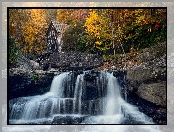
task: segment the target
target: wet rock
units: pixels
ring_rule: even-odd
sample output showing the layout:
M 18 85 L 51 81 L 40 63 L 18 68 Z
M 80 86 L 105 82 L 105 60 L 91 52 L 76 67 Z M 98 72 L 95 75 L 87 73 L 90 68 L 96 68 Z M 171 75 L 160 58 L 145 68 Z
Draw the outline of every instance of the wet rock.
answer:
M 75 116 L 66 115 L 62 116 L 55 116 L 52 122 L 52 124 L 79 124 L 83 122 L 87 116 Z
M 138 107 L 139 111 L 142 112 L 153 119 L 154 123 L 159 124 L 166 124 L 167 120 L 167 111 L 166 107 L 162 106 L 163 105 L 158 105 L 152 102 L 142 98 L 139 96 L 134 92 L 128 92 L 127 95 L 127 102 Z
M 156 67 L 141 67 L 133 69 L 127 70 L 127 72 L 126 79 L 129 80 L 134 81 L 138 81 L 139 83 L 146 82 L 156 82 L 157 80 L 161 80 L 166 81 L 166 68 L 158 67 L 154 66 Z
M 49 64 L 46 60 L 43 64 L 43 71 L 47 71 L 49 67 Z
M 17 98 L 17 97 L 30 96 L 38 95 L 43 94 L 49 91 L 51 83 L 55 74 L 50 72 L 46 72 L 42 71 L 43 72 L 36 71 L 38 72 L 27 72 L 23 70 L 22 71 L 18 69 L 19 70 L 14 69 L 16 70 L 13 69 L 13 71 L 11 71 L 9 78 L 9 84 L 8 88 L 9 94 L 10 99 Z
M 146 49 L 136 56 L 137 58 L 142 56 L 142 60 L 145 61 L 137 64 L 139 65 L 135 65 L 132 67 L 127 66 L 124 70 L 126 72 L 124 73 L 119 72 L 123 70 L 114 71 L 114 76 L 118 78 L 119 84 L 125 84 L 122 86 L 121 93 L 123 98 L 126 97 L 125 99 L 130 103 L 137 106 L 138 107 L 140 111 L 144 113 L 150 117 L 152 117 L 153 121 L 158 124 L 166 124 L 167 120 L 167 116 L 166 111 L 167 111 L 166 106 L 166 94 L 167 88 L 166 83 L 167 79 L 166 58 L 166 54 L 165 54 L 158 58 L 158 57 L 155 51 L 154 55 L 149 49 Z M 124 68 L 124 63 L 120 66 Z M 160 53 L 165 53 L 164 51 Z M 125 76 L 123 77 L 120 76 Z

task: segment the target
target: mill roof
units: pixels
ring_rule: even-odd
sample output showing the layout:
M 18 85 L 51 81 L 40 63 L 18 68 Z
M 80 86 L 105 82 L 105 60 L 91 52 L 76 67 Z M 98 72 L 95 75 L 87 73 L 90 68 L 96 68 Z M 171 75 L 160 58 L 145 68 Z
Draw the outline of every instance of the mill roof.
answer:
M 64 33 L 62 32 L 66 31 L 64 30 L 69 27 L 69 25 L 61 23 L 56 21 L 52 21 L 53 26 L 54 26 L 57 31 L 58 32 Z

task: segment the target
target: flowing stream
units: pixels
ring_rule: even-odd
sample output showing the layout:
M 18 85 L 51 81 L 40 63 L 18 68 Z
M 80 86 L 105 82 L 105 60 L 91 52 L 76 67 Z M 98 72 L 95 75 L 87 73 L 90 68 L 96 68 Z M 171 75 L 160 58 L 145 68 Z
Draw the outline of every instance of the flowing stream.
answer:
M 140 112 L 137 107 L 130 104 L 125 101 L 122 97 L 120 91 L 121 87 L 118 85 L 117 78 L 113 76 L 113 74 L 105 71 L 97 72 L 93 77 L 91 71 L 84 71 L 84 72 L 76 76 L 71 72 L 65 72 L 55 76 L 52 82 L 51 86 L 50 91 L 43 95 L 32 96 L 26 97 L 21 97 L 13 99 L 9 101 L 9 123 L 12 124 L 154 124 L 151 118 Z

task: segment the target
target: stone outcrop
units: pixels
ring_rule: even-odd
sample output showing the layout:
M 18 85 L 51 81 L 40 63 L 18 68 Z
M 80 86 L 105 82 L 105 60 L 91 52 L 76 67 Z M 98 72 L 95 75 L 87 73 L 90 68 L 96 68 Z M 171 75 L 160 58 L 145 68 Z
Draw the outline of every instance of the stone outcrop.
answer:
M 56 75 L 52 72 L 48 72 L 40 71 L 39 70 L 34 72 L 31 71 L 29 72 L 25 70 L 23 70 L 16 68 L 14 68 L 9 70 L 8 88 L 9 94 L 9 98 L 11 99 L 19 97 L 28 96 L 32 96 L 40 94 L 43 94 L 49 91 L 50 90 L 50 86 L 54 76 Z
M 130 69 L 126 70 L 126 79 L 127 85 L 126 83 L 127 88 L 130 92 L 134 92 L 140 97 L 149 101 L 165 107 L 166 105 L 166 95 L 167 83 L 166 85 L 167 77 L 167 70 L 165 66 L 161 65 L 154 65 L 158 62 L 154 62 L 153 64 L 149 65 L 143 65 L 139 67 L 133 68 L 135 69 Z
M 137 83 L 142 84 L 140 83 L 156 82 L 158 80 L 166 80 L 166 68 L 160 67 L 141 67 L 139 68 L 127 70 L 127 73 L 126 78 L 131 81 L 137 81 Z
M 53 68 L 63 70 L 90 70 L 96 67 L 98 67 L 102 65 L 103 63 L 103 58 L 100 56 L 96 54 L 89 54 L 77 52 L 64 52 L 60 53 L 44 53 L 38 58 L 37 63 L 38 61 L 43 70 L 50 70 L 48 69 Z
M 119 77 L 117 78 L 125 81 L 121 81 L 122 83 L 122 87 L 126 88 L 127 91 L 135 94 L 141 98 L 146 100 L 157 105 L 162 105 L 160 106 L 166 107 L 166 95 L 167 83 L 166 85 L 167 77 L 167 68 L 166 46 L 166 42 L 165 42 L 158 45 L 148 48 L 146 48 L 137 53 L 136 55 L 128 57 L 129 61 L 132 61 L 137 60 L 137 62 L 140 62 L 132 66 L 127 65 L 126 66 L 124 62 L 122 65 L 123 69 L 117 69 L 118 65 L 114 65 L 109 69 L 113 69 L 112 67 L 114 66 L 116 71 L 114 75 Z M 124 78 L 119 78 L 124 75 Z
M 156 73 L 153 68 L 150 68 L 150 67 L 146 69 L 142 67 L 142 68 L 128 70 L 122 71 L 114 71 L 114 76 L 117 77 L 119 83 L 123 89 L 123 95 L 125 90 L 128 92 L 126 93 L 131 93 L 135 94 L 141 98 L 157 105 L 162 105 L 160 106 L 166 107 L 166 96 L 167 86 L 166 79 L 167 81 L 166 74 L 166 68 L 156 67 Z
M 9 78 L 8 82 L 9 82 L 8 87 L 9 95 L 10 99 L 27 96 L 41 95 L 49 91 L 51 86 L 52 81 L 55 76 L 60 74 L 62 73 L 53 69 L 52 69 L 48 71 L 38 70 L 28 72 L 28 71 L 21 69 L 15 68 L 13 68 L 9 70 Z M 99 98 L 96 93 L 97 89 L 96 84 L 96 79 L 99 75 L 99 72 L 97 72 L 92 70 L 88 72 L 86 72 L 84 77 L 86 82 L 85 84 L 88 89 L 86 92 L 88 96 L 84 96 L 84 98 L 82 98 L 86 100 L 90 99 Z M 72 72 L 73 75 L 71 76 L 72 78 L 70 79 L 72 84 L 75 88 L 75 82 L 78 74 L 82 74 L 84 72 L 81 70 L 77 71 Z
M 136 93 L 137 93 L 138 96 L 143 98 L 148 101 L 152 102 L 159 105 L 166 106 L 166 81 L 162 81 L 164 82 L 155 83 L 147 84 L 141 84 L 138 89 Z

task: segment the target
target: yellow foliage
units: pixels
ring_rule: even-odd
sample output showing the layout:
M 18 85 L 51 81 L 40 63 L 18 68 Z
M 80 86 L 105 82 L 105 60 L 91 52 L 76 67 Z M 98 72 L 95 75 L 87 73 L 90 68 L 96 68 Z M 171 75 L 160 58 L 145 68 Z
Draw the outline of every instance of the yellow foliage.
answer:
M 71 21 L 71 24 L 75 25 L 76 24 L 76 20 L 74 15 L 73 12 L 75 10 L 71 9 L 58 9 L 57 12 L 57 18 L 56 18 L 58 22 L 65 23 L 66 24 L 70 24 Z
M 107 18 L 105 18 L 98 14 L 96 10 L 91 9 L 89 12 L 89 16 L 86 19 L 86 21 L 84 25 L 86 32 L 88 36 L 87 37 L 90 42 L 92 40 L 94 43 L 96 48 L 98 48 L 100 50 L 104 50 L 108 49 L 108 45 L 104 43 L 105 40 L 110 39 L 111 39 L 111 35 L 108 33 L 106 32 L 110 29 L 108 29 L 108 25 Z M 87 45 L 89 44 L 88 42 Z
M 94 42 L 98 45 L 101 45 L 101 42 L 98 41 Z
M 22 27 L 23 34 L 26 45 L 27 43 L 28 48 L 24 48 L 23 52 L 32 52 L 39 48 L 40 48 L 41 52 L 42 51 L 44 50 L 44 46 L 40 43 L 37 41 L 40 37 L 40 39 L 45 37 L 45 31 L 47 27 L 45 9 L 30 9 L 30 11 L 29 9 L 27 13 L 29 16 L 28 22 L 27 20 Z

